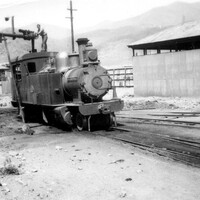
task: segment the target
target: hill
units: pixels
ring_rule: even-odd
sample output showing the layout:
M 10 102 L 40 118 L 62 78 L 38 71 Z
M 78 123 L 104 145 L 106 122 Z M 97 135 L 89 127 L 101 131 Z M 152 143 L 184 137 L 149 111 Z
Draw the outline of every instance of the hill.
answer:
M 200 20 L 200 2 L 194 3 L 177 2 L 167 6 L 159 7 L 152 9 L 147 12 L 135 17 L 120 21 L 115 22 L 107 21 L 96 26 L 87 29 L 82 31 L 75 35 L 75 39 L 82 37 L 86 37 L 98 48 L 99 52 L 99 57 L 103 65 L 108 67 L 112 66 L 131 65 L 132 53 L 130 49 L 128 49 L 127 45 L 135 41 L 155 33 L 171 26 L 177 25 L 185 22 L 192 21 Z M 70 39 L 70 31 L 63 28 L 45 24 L 45 29 L 48 33 L 49 38 L 48 41 L 48 50 L 53 51 L 61 51 L 66 50 L 69 52 L 71 48 Z M 11 55 L 12 57 L 23 54 L 25 52 L 29 49 L 29 42 L 15 39 L 13 42 L 9 41 L 9 47 L 11 51 Z M 0 48 L 0 56 L 1 62 L 4 62 L 6 58 L 4 49 L 1 43 Z M 31 29 L 36 31 L 36 24 L 32 24 L 29 26 L 19 28 Z M 36 41 L 36 47 L 40 49 L 41 38 Z

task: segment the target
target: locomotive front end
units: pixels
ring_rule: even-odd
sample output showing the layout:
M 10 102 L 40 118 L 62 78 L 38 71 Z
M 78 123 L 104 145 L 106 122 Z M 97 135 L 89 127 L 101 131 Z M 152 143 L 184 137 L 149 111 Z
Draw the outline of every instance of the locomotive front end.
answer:
M 62 108 L 58 109 L 63 116 L 63 119 L 68 119 L 64 121 L 70 121 L 68 118 L 71 115 L 66 115 L 65 113 L 69 114 L 70 111 L 72 118 L 72 122 L 76 125 L 79 130 L 85 129 L 90 130 L 97 126 L 101 128 L 109 128 L 113 124 L 115 120 L 115 116 L 114 112 L 122 110 L 123 106 L 123 101 L 117 98 L 114 98 L 110 100 L 103 100 L 103 96 L 112 88 L 112 80 L 107 72 L 107 70 L 101 66 L 98 57 L 97 50 L 89 43 L 87 38 L 82 38 L 77 40 L 79 52 L 70 54 L 58 54 L 56 63 L 57 72 L 62 73 L 62 82 L 61 80 L 65 100 L 66 104 Z
M 106 70 L 102 66 L 101 68 L 100 63 L 98 60 L 97 50 L 90 45 L 92 44 L 88 44 L 89 39 L 85 38 L 82 38 L 77 40 L 78 45 L 79 49 L 79 65 L 73 65 L 64 73 L 62 81 L 63 86 L 66 96 L 70 96 L 71 97 L 75 100 L 81 101 L 85 103 L 100 101 L 101 101 L 103 96 L 108 92 L 108 90 L 112 88 L 112 81 Z M 71 64 L 70 60 L 75 56 L 72 56 L 68 58 L 68 59 Z

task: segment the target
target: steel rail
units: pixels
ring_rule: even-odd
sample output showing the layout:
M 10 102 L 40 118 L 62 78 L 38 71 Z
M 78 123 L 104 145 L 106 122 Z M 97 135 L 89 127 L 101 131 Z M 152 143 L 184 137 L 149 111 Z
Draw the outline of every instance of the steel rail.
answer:
M 191 166 L 200 167 L 200 143 L 198 142 L 176 138 L 174 137 L 163 136 L 159 134 L 154 134 L 155 137 L 152 139 L 153 132 L 146 132 L 134 130 L 132 128 L 126 127 L 120 128 L 118 127 L 113 129 L 125 132 L 127 133 L 122 134 L 118 134 L 107 136 L 110 138 L 122 141 L 128 143 L 132 144 L 132 145 L 141 149 L 147 150 L 153 153 L 170 158 L 177 161 L 184 163 Z M 153 140 L 157 140 L 158 136 L 161 140 L 160 145 L 152 143 Z M 129 134 L 132 132 L 143 135 L 138 140 L 138 136 L 133 134 Z M 144 135 L 146 136 L 150 135 L 151 137 L 152 138 L 146 137 L 146 140 L 144 140 Z M 166 144 L 164 145 L 162 147 L 162 144 Z
M 127 120 L 126 123 L 135 123 L 149 124 L 151 121 L 151 124 L 156 125 L 170 126 L 179 127 L 190 128 L 199 129 L 200 127 L 200 123 L 184 121 L 170 120 L 163 119 L 149 118 L 145 118 L 137 117 L 139 118 L 135 117 L 136 118 L 131 117 L 131 118 L 127 116 L 124 116 L 122 117 L 118 115 L 117 117 L 118 121 L 123 121 L 121 120 L 129 119 L 129 122 Z M 138 120 L 139 121 L 134 121 L 134 120 Z
M 164 119 L 150 118 L 135 117 L 133 117 L 121 116 L 117 115 L 118 120 L 119 118 L 128 119 L 132 119 L 147 120 L 155 120 L 153 121 L 157 120 L 156 121 L 168 122 L 179 123 L 192 124 L 196 124 L 200 125 L 200 122 L 193 122 L 181 120 L 174 120 Z
M 159 155 L 159 156 L 163 156 L 182 163 L 195 167 L 200 167 L 200 159 L 199 161 L 196 157 L 189 155 L 182 154 L 180 153 L 175 152 L 177 151 L 168 150 L 164 150 L 156 148 L 153 148 L 149 146 L 145 145 L 141 143 L 139 143 L 124 139 L 116 137 L 109 137 L 109 138 L 124 142 L 128 143 L 140 149 L 151 152 L 151 153 L 155 153 Z

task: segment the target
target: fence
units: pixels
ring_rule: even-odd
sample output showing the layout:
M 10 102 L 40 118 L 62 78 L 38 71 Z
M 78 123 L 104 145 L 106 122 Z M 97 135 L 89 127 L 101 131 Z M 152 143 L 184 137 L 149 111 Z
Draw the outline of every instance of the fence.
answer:
M 134 83 L 133 80 L 134 82 L 133 73 L 133 68 L 131 67 L 125 67 L 121 68 L 109 69 L 107 70 L 112 79 L 113 80 L 112 85 L 116 87 L 134 87 Z

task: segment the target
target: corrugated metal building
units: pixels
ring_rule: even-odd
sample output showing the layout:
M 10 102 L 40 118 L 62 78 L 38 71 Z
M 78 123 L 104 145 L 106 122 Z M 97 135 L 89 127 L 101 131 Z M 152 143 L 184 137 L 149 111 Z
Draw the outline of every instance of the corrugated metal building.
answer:
M 129 48 L 132 48 L 133 52 L 134 81 L 135 89 L 135 96 L 172 96 L 195 97 L 200 97 L 200 22 L 191 22 L 182 25 L 170 28 L 158 33 L 128 45 Z

